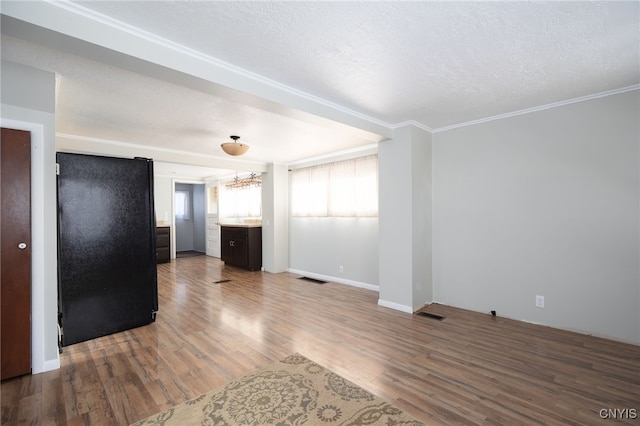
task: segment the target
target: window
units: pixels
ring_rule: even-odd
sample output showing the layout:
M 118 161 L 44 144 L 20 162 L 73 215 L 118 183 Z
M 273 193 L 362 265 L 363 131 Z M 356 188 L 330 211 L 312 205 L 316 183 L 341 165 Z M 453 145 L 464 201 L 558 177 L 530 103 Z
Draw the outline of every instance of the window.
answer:
M 262 190 L 261 186 L 252 185 L 239 188 L 228 188 L 223 182 L 220 186 L 219 197 L 219 214 L 221 218 L 258 218 L 262 216 L 261 205 L 262 207 Z
M 190 191 L 175 191 L 175 215 L 177 219 L 186 220 L 191 220 L 191 206 Z
M 291 193 L 292 215 L 298 217 L 378 217 L 378 159 L 377 154 L 360 158 L 293 170 L 291 174 Z

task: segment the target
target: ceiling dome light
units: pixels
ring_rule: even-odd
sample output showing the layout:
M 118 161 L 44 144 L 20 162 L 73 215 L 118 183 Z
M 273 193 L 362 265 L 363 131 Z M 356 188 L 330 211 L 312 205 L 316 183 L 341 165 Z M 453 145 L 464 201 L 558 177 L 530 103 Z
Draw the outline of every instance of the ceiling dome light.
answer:
M 227 155 L 237 156 L 245 154 L 249 150 L 249 146 L 245 144 L 239 143 L 237 141 L 241 137 L 233 135 L 229 137 L 235 142 L 226 142 L 221 144 L 221 147 L 225 153 L 229 154 Z

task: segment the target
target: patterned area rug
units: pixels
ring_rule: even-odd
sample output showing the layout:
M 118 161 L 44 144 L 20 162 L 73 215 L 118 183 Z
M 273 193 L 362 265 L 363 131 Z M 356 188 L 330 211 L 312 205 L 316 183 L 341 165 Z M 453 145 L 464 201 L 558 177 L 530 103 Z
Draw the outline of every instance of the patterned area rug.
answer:
M 188 426 L 194 425 L 354 425 L 418 426 L 424 425 L 399 409 L 301 355 L 294 354 L 257 372 L 229 383 L 220 389 L 205 394 L 165 411 L 138 422 L 133 426 L 162 425 Z

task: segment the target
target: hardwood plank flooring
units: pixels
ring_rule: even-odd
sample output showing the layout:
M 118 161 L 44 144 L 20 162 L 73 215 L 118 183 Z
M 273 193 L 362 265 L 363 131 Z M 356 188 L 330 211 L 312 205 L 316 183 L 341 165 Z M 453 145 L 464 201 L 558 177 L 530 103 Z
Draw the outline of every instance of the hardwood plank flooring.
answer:
M 156 323 L 63 348 L 60 370 L 8 380 L 1 383 L 2 424 L 83 425 L 126 425 L 218 387 L 297 351 L 414 415 L 428 424 L 511 425 L 557 424 L 561 425 L 640 424 L 640 347 L 434 304 L 430 310 L 446 317 L 442 322 L 377 306 L 377 292 L 331 283 L 321 285 L 297 279 L 297 275 L 242 271 L 208 256 L 178 259 L 159 266 L 159 311 Z M 630 409 L 618 419 L 601 419 L 600 409 Z

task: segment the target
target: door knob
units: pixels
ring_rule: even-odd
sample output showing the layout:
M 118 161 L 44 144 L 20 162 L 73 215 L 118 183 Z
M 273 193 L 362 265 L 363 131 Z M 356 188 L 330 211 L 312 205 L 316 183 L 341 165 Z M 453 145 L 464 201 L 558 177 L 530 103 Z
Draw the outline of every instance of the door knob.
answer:
M 18 244 L 18 248 L 22 250 L 26 249 L 27 245 L 26 243 L 22 242 Z

